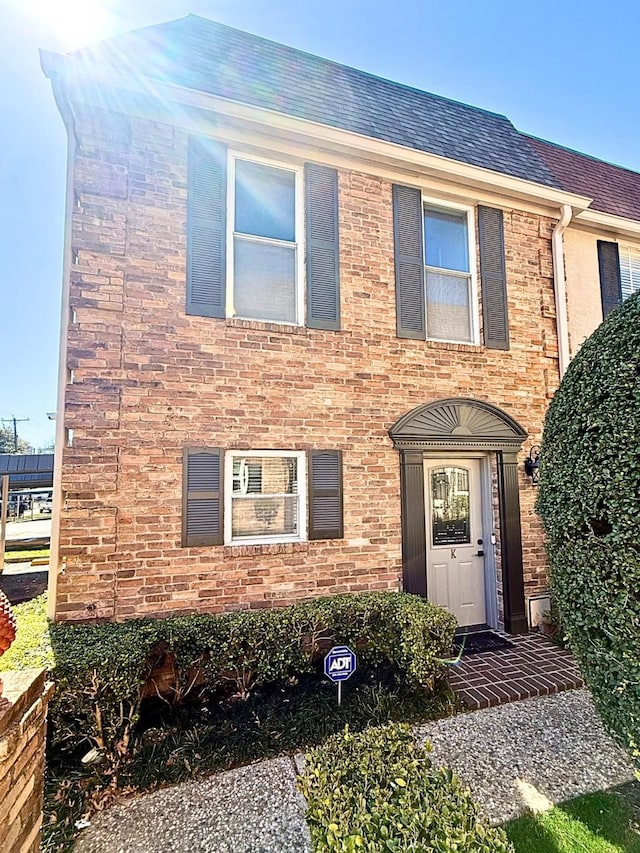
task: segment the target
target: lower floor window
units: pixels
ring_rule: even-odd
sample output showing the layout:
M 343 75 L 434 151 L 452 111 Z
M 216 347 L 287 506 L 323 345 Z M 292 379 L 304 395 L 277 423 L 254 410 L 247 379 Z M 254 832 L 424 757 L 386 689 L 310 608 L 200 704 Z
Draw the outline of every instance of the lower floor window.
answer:
M 244 541 L 261 542 L 305 539 L 306 534 L 305 526 L 306 508 L 304 504 L 305 490 L 305 454 L 301 452 L 273 451 L 230 451 L 226 453 L 225 474 L 226 505 L 225 522 L 225 541 L 235 543 Z

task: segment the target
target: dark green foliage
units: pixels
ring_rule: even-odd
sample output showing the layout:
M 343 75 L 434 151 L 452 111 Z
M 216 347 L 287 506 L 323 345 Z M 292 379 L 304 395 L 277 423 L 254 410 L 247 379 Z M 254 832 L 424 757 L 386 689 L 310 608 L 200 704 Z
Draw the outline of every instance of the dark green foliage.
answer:
M 330 851 L 344 853 L 433 850 L 443 853 L 505 853 L 511 849 L 502 830 L 490 828 L 482 822 L 467 790 L 449 769 L 434 767 L 425 748 L 418 747 L 406 725 L 392 725 L 380 728 L 370 728 L 360 734 L 352 735 L 348 730 L 331 738 L 307 755 L 307 765 L 300 784 L 308 804 L 307 815 L 315 853 Z
M 559 607 L 561 622 L 606 725 L 630 751 L 637 763 L 640 759 L 640 327 L 640 296 L 634 296 L 612 313 L 581 348 L 569 368 L 549 408 L 545 424 L 538 508 L 545 526 L 553 592 Z
M 434 695 L 451 651 L 455 622 L 451 615 L 416 596 L 399 593 L 367 593 L 319 599 L 280 609 L 95 624 L 53 624 L 50 629 L 55 665 L 56 693 L 50 709 L 51 731 L 49 758 L 50 791 L 56 791 L 57 801 L 50 795 L 48 810 L 58 824 L 45 830 L 49 851 L 63 838 L 71 838 L 73 823 L 94 799 L 99 804 L 120 787 L 145 787 L 164 781 L 177 781 L 199 771 L 222 769 L 284 751 L 305 748 L 348 723 L 357 728 L 391 719 L 431 718 L 446 712 L 451 704 L 442 691 Z M 324 654 L 334 644 L 349 644 L 358 654 L 358 673 L 346 686 L 347 700 L 341 710 L 335 707 L 335 687 L 324 682 L 321 673 Z

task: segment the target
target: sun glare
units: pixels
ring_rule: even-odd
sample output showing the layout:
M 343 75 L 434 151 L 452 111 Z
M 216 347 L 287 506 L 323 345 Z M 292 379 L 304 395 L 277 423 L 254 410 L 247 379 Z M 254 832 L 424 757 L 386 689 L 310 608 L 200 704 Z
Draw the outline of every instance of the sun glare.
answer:
M 32 21 L 35 26 L 42 30 L 43 36 L 53 37 L 58 48 L 64 50 L 72 50 L 83 46 L 107 36 L 114 21 L 113 0 L 13 0 L 17 9 Z

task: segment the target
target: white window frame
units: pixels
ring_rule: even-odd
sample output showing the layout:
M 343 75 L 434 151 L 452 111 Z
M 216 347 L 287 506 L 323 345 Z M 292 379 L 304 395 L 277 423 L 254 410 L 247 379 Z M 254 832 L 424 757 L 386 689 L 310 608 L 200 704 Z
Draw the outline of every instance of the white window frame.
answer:
M 231 545 L 272 544 L 307 541 L 307 484 L 306 455 L 305 451 L 284 450 L 226 450 L 225 455 L 224 500 L 224 544 Z M 233 482 L 233 461 L 238 458 L 273 457 L 288 457 L 297 459 L 298 511 L 299 527 L 297 535 L 289 536 L 261 536 L 233 538 L 232 512 Z
M 422 215 L 421 220 L 423 253 L 422 257 L 424 284 L 425 324 L 425 336 L 426 340 L 438 343 L 450 343 L 472 345 L 479 345 L 478 287 L 476 241 L 475 207 L 447 201 L 427 196 L 423 192 L 422 197 Z M 470 327 L 471 339 L 466 341 L 453 339 L 432 338 L 427 335 L 428 319 L 427 280 L 426 282 L 427 271 L 440 272 L 445 274 L 469 278 L 470 282 L 469 291 Z M 424 220 L 426 210 L 461 213 L 466 214 L 469 267 L 469 273 L 426 266 L 426 238 Z
M 252 321 L 301 326 L 304 324 L 304 313 L 305 275 L 304 262 L 305 258 L 304 235 L 304 170 L 302 166 L 229 150 L 228 154 L 227 181 L 227 228 L 226 267 L 226 316 L 230 318 L 246 319 Z M 234 298 L 234 252 L 236 236 L 247 239 L 274 245 L 294 246 L 296 280 L 295 284 L 296 314 L 295 322 L 242 316 L 236 313 Z M 236 165 L 237 160 L 256 163 L 294 173 L 295 211 L 294 217 L 295 237 L 293 244 L 287 241 L 235 233 L 235 199 Z
M 623 301 L 632 295 L 640 291 L 640 276 L 634 276 L 631 266 L 631 260 L 632 256 L 640 260 L 640 247 L 623 244 L 618 245 L 620 267 L 621 285 L 621 296 Z M 637 277 L 637 287 L 625 295 L 622 291 L 623 265 L 623 259 L 629 269 L 631 274 L 631 282 L 634 286 Z

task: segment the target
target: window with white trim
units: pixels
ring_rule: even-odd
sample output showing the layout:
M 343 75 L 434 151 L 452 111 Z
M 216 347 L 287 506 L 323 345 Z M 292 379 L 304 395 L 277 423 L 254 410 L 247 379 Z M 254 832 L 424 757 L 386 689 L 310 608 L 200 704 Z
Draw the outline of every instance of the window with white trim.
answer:
M 640 249 L 619 245 L 620 272 L 621 276 L 621 294 L 623 300 L 640 290 Z
M 427 205 L 423 209 L 426 295 L 425 306 L 427 339 L 469 343 L 475 343 L 475 316 L 472 267 L 473 248 L 470 243 L 469 213 L 463 210 L 438 208 Z
M 301 230 L 301 170 L 270 163 L 231 156 L 229 215 L 228 289 L 227 315 L 241 318 L 297 324 L 302 322 Z
M 306 539 L 306 476 L 304 452 L 288 451 L 228 451 L 225 456 L 225 543 L 259 543 L 297 541 Z

